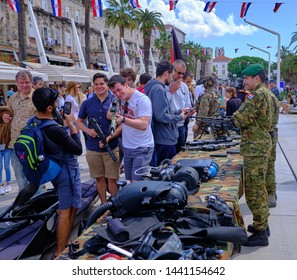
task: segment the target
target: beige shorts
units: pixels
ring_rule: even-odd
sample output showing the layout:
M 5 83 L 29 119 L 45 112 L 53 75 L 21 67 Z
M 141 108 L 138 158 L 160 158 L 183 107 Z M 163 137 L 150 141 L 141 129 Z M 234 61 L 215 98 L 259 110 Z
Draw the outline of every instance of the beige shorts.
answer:
M 110 179 L 118 179 L 119 177 L 119 149 L 118 147 L 113 150 L 112 150 L 117 159 L 117 161 L 113 161 L 111 157 L 108 152 L 100 152 L 86 150 L 86 158 L 89 168 L 90 177 L 93 178 L 103 177 L 103 176 Z

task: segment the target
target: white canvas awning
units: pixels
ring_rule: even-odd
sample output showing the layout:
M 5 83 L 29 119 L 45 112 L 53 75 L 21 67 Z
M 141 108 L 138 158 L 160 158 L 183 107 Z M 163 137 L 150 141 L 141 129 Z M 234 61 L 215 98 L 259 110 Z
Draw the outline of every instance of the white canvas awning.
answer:
M 1 84 L 5 84 L 15 82 L 15 78 L 18 71 L 23 70 L 24 70 L 24 68 L 14 65 L 3 62 L 0 61 L 0 82 Z M 48 81 L 48 77 L 45 73 L 41 73 L 35 70 L 26 69 L 29 70 L 32 74 L 34 76 L 38 76 L 42 77 L 45 81 Z

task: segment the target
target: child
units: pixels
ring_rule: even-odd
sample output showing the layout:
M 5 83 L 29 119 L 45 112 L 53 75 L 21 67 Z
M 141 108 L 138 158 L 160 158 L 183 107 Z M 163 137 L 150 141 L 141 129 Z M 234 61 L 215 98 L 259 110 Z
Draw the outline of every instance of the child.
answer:
M 0 195 L 11 192 L 12 188 L 11 187 L 11 180 L 10 159 L 10 149 L 8 149 L 8 145 L 11 139 L 11 123 L 13 115 L 12 111 L 9 107 L 5 106 L 1 106 L 3 107 L 0 107 L 0 184 L 1 182 L 0 189 Z M 2 177 L 3 161 L 4 163 L 4 168 L 6 175 L 6 185 L 5 188 L 2 180 Z

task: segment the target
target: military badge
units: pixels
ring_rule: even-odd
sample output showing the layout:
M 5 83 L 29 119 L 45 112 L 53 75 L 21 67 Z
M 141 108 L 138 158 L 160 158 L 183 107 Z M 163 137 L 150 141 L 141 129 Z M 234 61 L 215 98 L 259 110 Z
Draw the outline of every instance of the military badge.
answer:
M 254 94 L 250 93 L 249 93 L 247 98 L 249 99 L 253 99 L 254 98 Z

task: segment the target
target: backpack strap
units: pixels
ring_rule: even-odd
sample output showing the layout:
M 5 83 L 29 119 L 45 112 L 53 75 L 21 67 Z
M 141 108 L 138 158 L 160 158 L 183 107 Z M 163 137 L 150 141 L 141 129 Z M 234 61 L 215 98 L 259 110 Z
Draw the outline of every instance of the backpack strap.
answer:
M 55 120 L 51 119 L 47 119 L 43 120 L 44 119 L 39 119 L 35 116 L 34 116 L 29 119 L 27 124 L 28 126 L 32 126 L 34 123 L 34 126 L 39 127 L 37 128 L 41 129 L 47 126 L 58 124 Z

